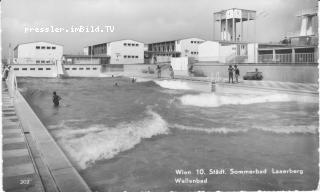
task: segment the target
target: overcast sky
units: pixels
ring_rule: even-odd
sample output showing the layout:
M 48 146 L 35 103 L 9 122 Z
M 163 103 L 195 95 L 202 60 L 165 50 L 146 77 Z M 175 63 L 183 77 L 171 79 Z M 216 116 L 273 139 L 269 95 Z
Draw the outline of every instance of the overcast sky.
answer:
M 2 30 L 2 42 L 3 54 L 6 58 L 8 54 L 8 46 L 10 42 L 13 47 L 20 43 L 44 40 L 64 45 L 64 53 L 73 54 L 82 53 L 83 47 L 90 44 L 99 43 L 120 39 L 133 39 L 148 43 L 163 40 L 169 40 L 187 37 L 197 37 L 212 41 L 213 35 L 213 12 L 231 8 L 241 8 L 245 9 L 256 10 L 258 16 L 257 21 L 256 38 L 258 42 L 280 41 L 288 32 L 294 32 L 299 30 L 299 21 L 296 15 L 300 9 L 314 8 L 317 4 L 317 0 L 6 0 L 2 2 L 1 18 Z M 88 25 L 97 26 L 114 25 L 115 29 L 114 33 L 34 33 L 24 33 L 25 26 L 34 27 L 47 27 L 45 26 L 53 26 L 66 28 L 79 25 Z

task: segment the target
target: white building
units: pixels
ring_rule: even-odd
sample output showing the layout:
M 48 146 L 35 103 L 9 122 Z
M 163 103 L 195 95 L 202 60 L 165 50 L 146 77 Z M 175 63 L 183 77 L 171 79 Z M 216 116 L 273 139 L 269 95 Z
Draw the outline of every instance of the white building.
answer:
M 84 55 L 105 56 L 109 56 L 110 58 L 110 64 L 135 64 L 144 63 L 144 43 L 132 40 L 120 40 L 116 41 L 108 42 L 105 43 L 88 46 L 84 48 Z
M 228 41 L 230 42 L 222 41 L 207 41 L 199 45 L 199 55 L 198 60 L 201 62 L 208 62 L 231 63 L 241 63 L 248 62 L 250 63 L 257 62 L 257 45 L 253 43 L 239 42 L 234 42 Z
M 14 56 L 13 63 L 18 64 L 51 64 L 56 63 L 57 60 L 61 60 L 62 59 L 63 51 L 63 47 L 64 46 L 48 42 L 40 41 L 39 42 L 35 42 L 19 44 L 14 48 Z
M 193 38 L 187 38 L 168 41 L 157 42 L 148 44 L 148 49 L 146 52 L 149 58 L 156 58 L 157 62 L 163 62 L 170 61 L 171 56 L 172 57 L 177 57 L 184 56 L 191 57 L 195 59 L 198 59 L 198 47 L 201 43 L 205 41 L 205 40 L 198 38 Z

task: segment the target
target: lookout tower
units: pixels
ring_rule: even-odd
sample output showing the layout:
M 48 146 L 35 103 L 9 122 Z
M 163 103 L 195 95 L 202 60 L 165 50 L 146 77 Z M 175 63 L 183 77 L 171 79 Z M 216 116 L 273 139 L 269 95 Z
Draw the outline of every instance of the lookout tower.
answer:
M 247 41 L 252 40 L 250 41 L 256 40 L 248 37 L 250 36 L 251 38 L 253 34 L 255 39 L 256 17 L 256 12 L 257 11 L 241 9 L 233 8 L 231 9 L 225 10 L 217 12 L 214 13 L 213 34 L 213 39 L 216 40 L 216 39 L 223 41 Z M 219 36 L 218 38 L 216 37 L 217 35 L 216 31 L 218 31 Z M 249 27 L 253 25 L 253 27 Z

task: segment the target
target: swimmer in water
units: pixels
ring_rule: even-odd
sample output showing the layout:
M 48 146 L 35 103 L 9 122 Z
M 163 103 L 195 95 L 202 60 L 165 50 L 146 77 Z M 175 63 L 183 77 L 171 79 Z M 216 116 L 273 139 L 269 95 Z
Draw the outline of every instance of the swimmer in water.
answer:
M 117 82 L 112 86 L 116 87 L 119 87 L 119 84 Z
M 53 94 L 53 102 L 55 107 L 58 107 L 59 106 L 59 102 L 62 98 L 58 95 L 57 96 L 56 91 L 54 91 Z

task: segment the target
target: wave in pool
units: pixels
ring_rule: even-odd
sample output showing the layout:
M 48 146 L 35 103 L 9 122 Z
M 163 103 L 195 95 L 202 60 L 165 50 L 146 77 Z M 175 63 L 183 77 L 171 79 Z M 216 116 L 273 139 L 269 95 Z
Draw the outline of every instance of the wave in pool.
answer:
M 266 127 L 256 126 L 258 127 L 248 129 L 248 128 L 244 129 L 236 128 L 224 128 L 226 127 L 218 128 L 212 128 L 194 127 L 177 124 L 173 124 L 175 125 L 171 127 L 177 129 L 189 131 L 196 131 L 200 132 L 224 134 L 235 133 L 247 132 L 250 130 L 257 130 L 261 131 L 270 132 L 278 134 L 293 134 L 297 133 L 306 134 L 316 134 L 318 129 L 316 125 L 305 125 L 285 126 L 276 126 Z
M 188 105 L 202 107 L 218 107 L 224 105 L 243 105 L 260 103 L 273 102 L 278 102 L 299 101 L 298 96 L 290 96 L 285 94 L 255 95 L 218 95 L 214 93 L 200 93 L 202 94 L 192 95 L 185 95 L 179 98 L 182 104 L 184 105 Z
M 140 121 L 128 123 L 121 123 L 114 127 L 106 127 L 102 125 L 93 125 L 85 129 L 65 129 L 63 126 L 59 131 L 55 131 L 53 134 L 64 149 L 70 156 L 73 161 L 77 163 L 80 168 L 84 169 L 89 166 L 97 160 L 108 159 L 112 158 L 121 152 L 131 149 L 136 145 L 141 142 L 142 139 L 151 138 L 154 136 L 164 134 L 168 134 L 169 130 L 166 121 L 158 114 L 150 109 L 147 109 L 147 117 Z
M 190 90 L 192 89 L 188 84 L 187 82 L 178 80 L 154 80 L 155 83 L 164 88 L 171 89 L 186 90 Z

